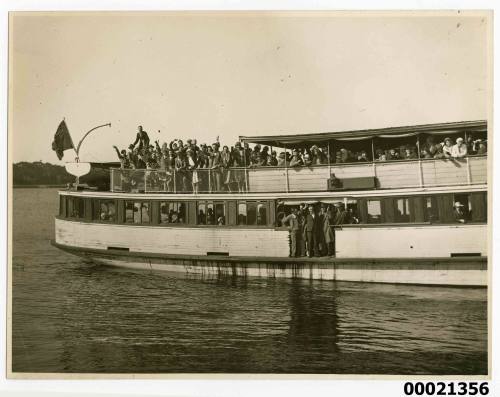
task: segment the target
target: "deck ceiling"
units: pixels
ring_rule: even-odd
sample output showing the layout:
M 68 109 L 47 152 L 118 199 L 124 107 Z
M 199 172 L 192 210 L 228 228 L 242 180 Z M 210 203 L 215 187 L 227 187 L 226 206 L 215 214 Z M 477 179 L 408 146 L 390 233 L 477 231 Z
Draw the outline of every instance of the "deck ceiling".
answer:
M 374 137 L 385 138 L 398 138 L 417 135 L 417 134 L 426 133 L 442 135 L 459 133 L 457 132 L 470 131 L 483 132 L 487 130 L 487 123 L 484 119 L 477 121 L 469 121 L 411 126 L 395 127 L 348 131 L 330 132 L 306 134 L 280 135 L 258 136 L 239 136 L 241 142 L 248 143 L 260 144 L 272 146 L 278 146 L 306 144 L 324 142 L 332 140 L 354 141 L 358 140 L 369 139 Z

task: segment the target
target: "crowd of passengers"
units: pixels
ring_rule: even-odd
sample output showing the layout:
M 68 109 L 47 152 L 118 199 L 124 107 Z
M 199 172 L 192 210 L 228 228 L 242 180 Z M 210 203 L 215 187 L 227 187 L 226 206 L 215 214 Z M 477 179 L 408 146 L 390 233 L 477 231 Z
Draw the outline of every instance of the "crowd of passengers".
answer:
M 234 146 L 221 145 L 218 141 L 211 145 L 203 143 L 199 145 L 196 139 L 187 139 L 185 143 L 180 139 L 175 139 L 167 143 L 160 144 L 158 140 L 152 144 L 146 131 L 139 125 L 135 141 L 129 145 L 128 150 L 120 150 L 114 146 L 123 169 L 173 169 L 180 170 L 207 169 L 237 167 L 261 167 L 265 166 L 290 167 L 303 167 L 333 163 L 370 162 L 372 155 L 365 150 L 353 151 L 341 147 L 329 161 L 328 147 L 313 144 L 310 148 L 292 148 L 291 153 L 284 151 L 278 153 L 267 146 L 255 145 L 253 149 L 246 143 L 235 142 Z M 487 140 L 475 139 L 469 134 L 466 141 L 460 137 L 454 141 L 448 137 L 440 142 L 435 142 L 435 136 L 428 136 L 418 151 L 418 145 L 407 144 L 387 149 L 375 148 L 373 161 L 408 160 L 422 158 L 426 159 L 431 158 L 460 158 L 469 155 L 483 155 L 487 153 Z
M 282 226 L 287 226 L 290 233 L 290 256 L 294 257 L 309 256 L 307 257 L 320 256 L 335 256 L 335 235 L 332 226 L 348 224 L 355 224 L 359 223 L 359 219 L 351 208 L 346 209 L 343 203 L 339 202 L 332 205 L 321 204 L 318 212 L 313 205 L 302 204 L 297 207 L 293 207 L 290 214 L 281 218 L 280 222 Z

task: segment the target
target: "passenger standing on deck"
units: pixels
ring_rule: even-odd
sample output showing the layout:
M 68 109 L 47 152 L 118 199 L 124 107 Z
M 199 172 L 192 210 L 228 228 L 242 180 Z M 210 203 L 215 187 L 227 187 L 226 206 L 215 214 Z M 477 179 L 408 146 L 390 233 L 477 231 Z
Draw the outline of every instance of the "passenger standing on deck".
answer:
M 297 214 L 297 208 L 292 208 L 292 213 L 285 217 L 282 221 L 283 225 L 288 225 L 289 230 L 290 234 L 290 245 L 291 243 L 290 257 L 299 257 L 297 243 L 298 243 L 300 231 L 300 227 L 299 220 Z
M 317 215 L 318 219 L 318 231 L 317 236 L 318 254 L 321 256 L 326 255 L 326 251 L 327 251 L 325 238 L 324 227 L 324 221 L 326 217 L 326 206 L 323 204 L 321 204 L 319 214 Z
M 142 126 L 138 126 L 138 132 L 136 136 L 136 139 L 132 145 L 131 144 L 132 148 L 139 142 L 138 149 L 140 151 L 145 148 L 148 148 L 150 140 L 148 135 L 146 131 L 144 131 Z
M 453 158 L 462 158 L 466 156 L 468 152 L 467 146 L 464 142 L 463 138 L 459 137 L 456 141 L 456 145 L 453 146 L 451 150 L 451 154 Z
M 318 226 L 320 226 L 318 220 L 318 216 L 316 215 L 312 206 L 309 206 L 307 215 L 305 217 L 304 233 L 306 242 L 307 251 L 309 257 L 313 257 L 314 255 L 318 256 Z
M 334 232 L 332 227 L 334 224 L 334 216 L 329 205 L 324 214 L 323 221 L 323 230 L 325 247 L 326 255 L 330 256 L 334 256 L 334 247 L 335 237 Z
M 231 166 L 232 159 L 231 154 L 227 145 L 224 145 L 221 154 L 221 158 L 222 164 L 221 171 L 222 175 L 221 175 L 224 187 L 229 191 L 231 192 L 231 184 L 232 180 L 231 171 L 229 167 Z
M 452 150 L 453 146 L 452 139 L 450 138 L 445 138 L 443 148 L 443 154 L 445 158 L 451 158 L 452 156 Z
M 348 222 L 348 213 L 345 209 L 344 204 L 340 202 L 336 203 L 335 202 L 335 206 L 337 210 L 337 211 L 334 218 L 334 225 L 340 225 L 347 224 Z
M 177 179 L 180 183 L 177 186 L 177 190 L 183 192 L 190 192 L 192 187 L 188 177 L 188 170 L 187 172 L 188 165 L 185 153 L 183 150 L 179 150 L 178 154 L 175 160 L 175 168 Z
M 121 164 L 121 169 L 125 169 L 130 168 L 130 163 L 126 150 L 121 150 L 121 153 L 119 150 L 117 147 L 118 146 L 113 146 L 116 152 Z
M 301 204 L 297 212 L 298 221 L 299 225 L 299 229 L 300 231 L 298 235 L 298 240 L 297 245 L 298 255 L 302 257 L 307 255 L 306 254 L 306 246 L 304 234 L 305 234 L 304 228 L 305 224 L 305 217 L 307 213 L 307 207 L 305 204 Z
M 215 191 L 218 192 L 222 191 L 222 174 L 221 170 L 223 165 L 222 158 L 218 143 L 214 143 L 212 146 L 213 151 L 212 154 L 212 176 L 213 176 L 212 180 L 213 186 Z

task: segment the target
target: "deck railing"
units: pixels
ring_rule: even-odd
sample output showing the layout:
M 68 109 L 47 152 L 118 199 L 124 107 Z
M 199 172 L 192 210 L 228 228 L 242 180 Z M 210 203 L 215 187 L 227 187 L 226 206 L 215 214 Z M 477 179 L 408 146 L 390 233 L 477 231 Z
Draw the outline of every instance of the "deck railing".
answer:
M 321 166 L 288 168 L 282 167 L 227 168 L 168 171 L 163 170 L 111 169 L 111 192 L 166 193 L 210 193 L 281 192 L 328 191 L 328 179 L 335 177 L 341 181 L 346 179 L 368 177 L 374 177 L 376 182 L 375 189 L 382 189 L 483 184 L 487 183 L 487 156 L 469 156 L 461 159 L 430 159 L 322 165 Z

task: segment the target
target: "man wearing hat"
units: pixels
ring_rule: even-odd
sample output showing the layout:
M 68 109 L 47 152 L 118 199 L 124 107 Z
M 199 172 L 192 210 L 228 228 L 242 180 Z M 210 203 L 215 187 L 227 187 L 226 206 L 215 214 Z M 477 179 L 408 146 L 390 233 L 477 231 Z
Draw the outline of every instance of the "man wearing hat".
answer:
M 334 224 L 334 216 L 329 205 L 328 208 L 324 210 L 323 221 L 323 231 L 324 235 L 325 253 L 329 256 L 334 256 L 334 248 L 335 236 L 333 228 Z M 322 206 L 322 212 L 324 207 Z
M 278 164 L 277 153 L 276 151 L 272 151 L 268 161 L 268 166 L 277 166 Z
M 121 164 L 121 169 L 125 169 L 130 168 L 130 163 L 126 150 L 123 150 L 119 151 L 117 147 L 118 146 L 113 146 L 116 152 Z
M 261 148 L 260 144 L 256 144 L 254 148 L 252 152 L 251 151 L 251 156 L 250 161 L 251 159 L 251 165 L 255 166 L 259 165 L 260 161 Z
M 292 153 L 292 158 L 290 162 L 290 167 L 298 167 L 303 166 L 303 164 L 302 160 L 299 156 L 299 153 L 297 149 L 294 149 Z
M 312 206 L 309 206 L 307 214 L 304 220 L 304 234 L 306 242 L 306 247 L 308 252 L 308 256 L 311 257 L 314 255 L 318 256 L 318 232 L 321 231 L 322 226 L 319 221 L 319 219 Z
M 464 142 L 464 138 L 459 137 L 456 141 L 456 144 L 452 147 L 451 152 L 451 156 L 454 158 L 462 158 L 466 156 L 467 154 L 467 146 Z
M 454 205 L 453 215 L 456 222 L 463 223 L 465 223 L 467 215 L 463 204 L 457 201 Z
M 336 213 L 334 219 L 334 224 L 337 225 L 342 225 L 347 223 L 348 214 L 342 202 L 337 202 L 335 203 Z
M 280 167 L 285 167 L 286 165 L 286 161 L 285 152 L 280 152 L 279 157 L 277 161 L 277 166 Z

